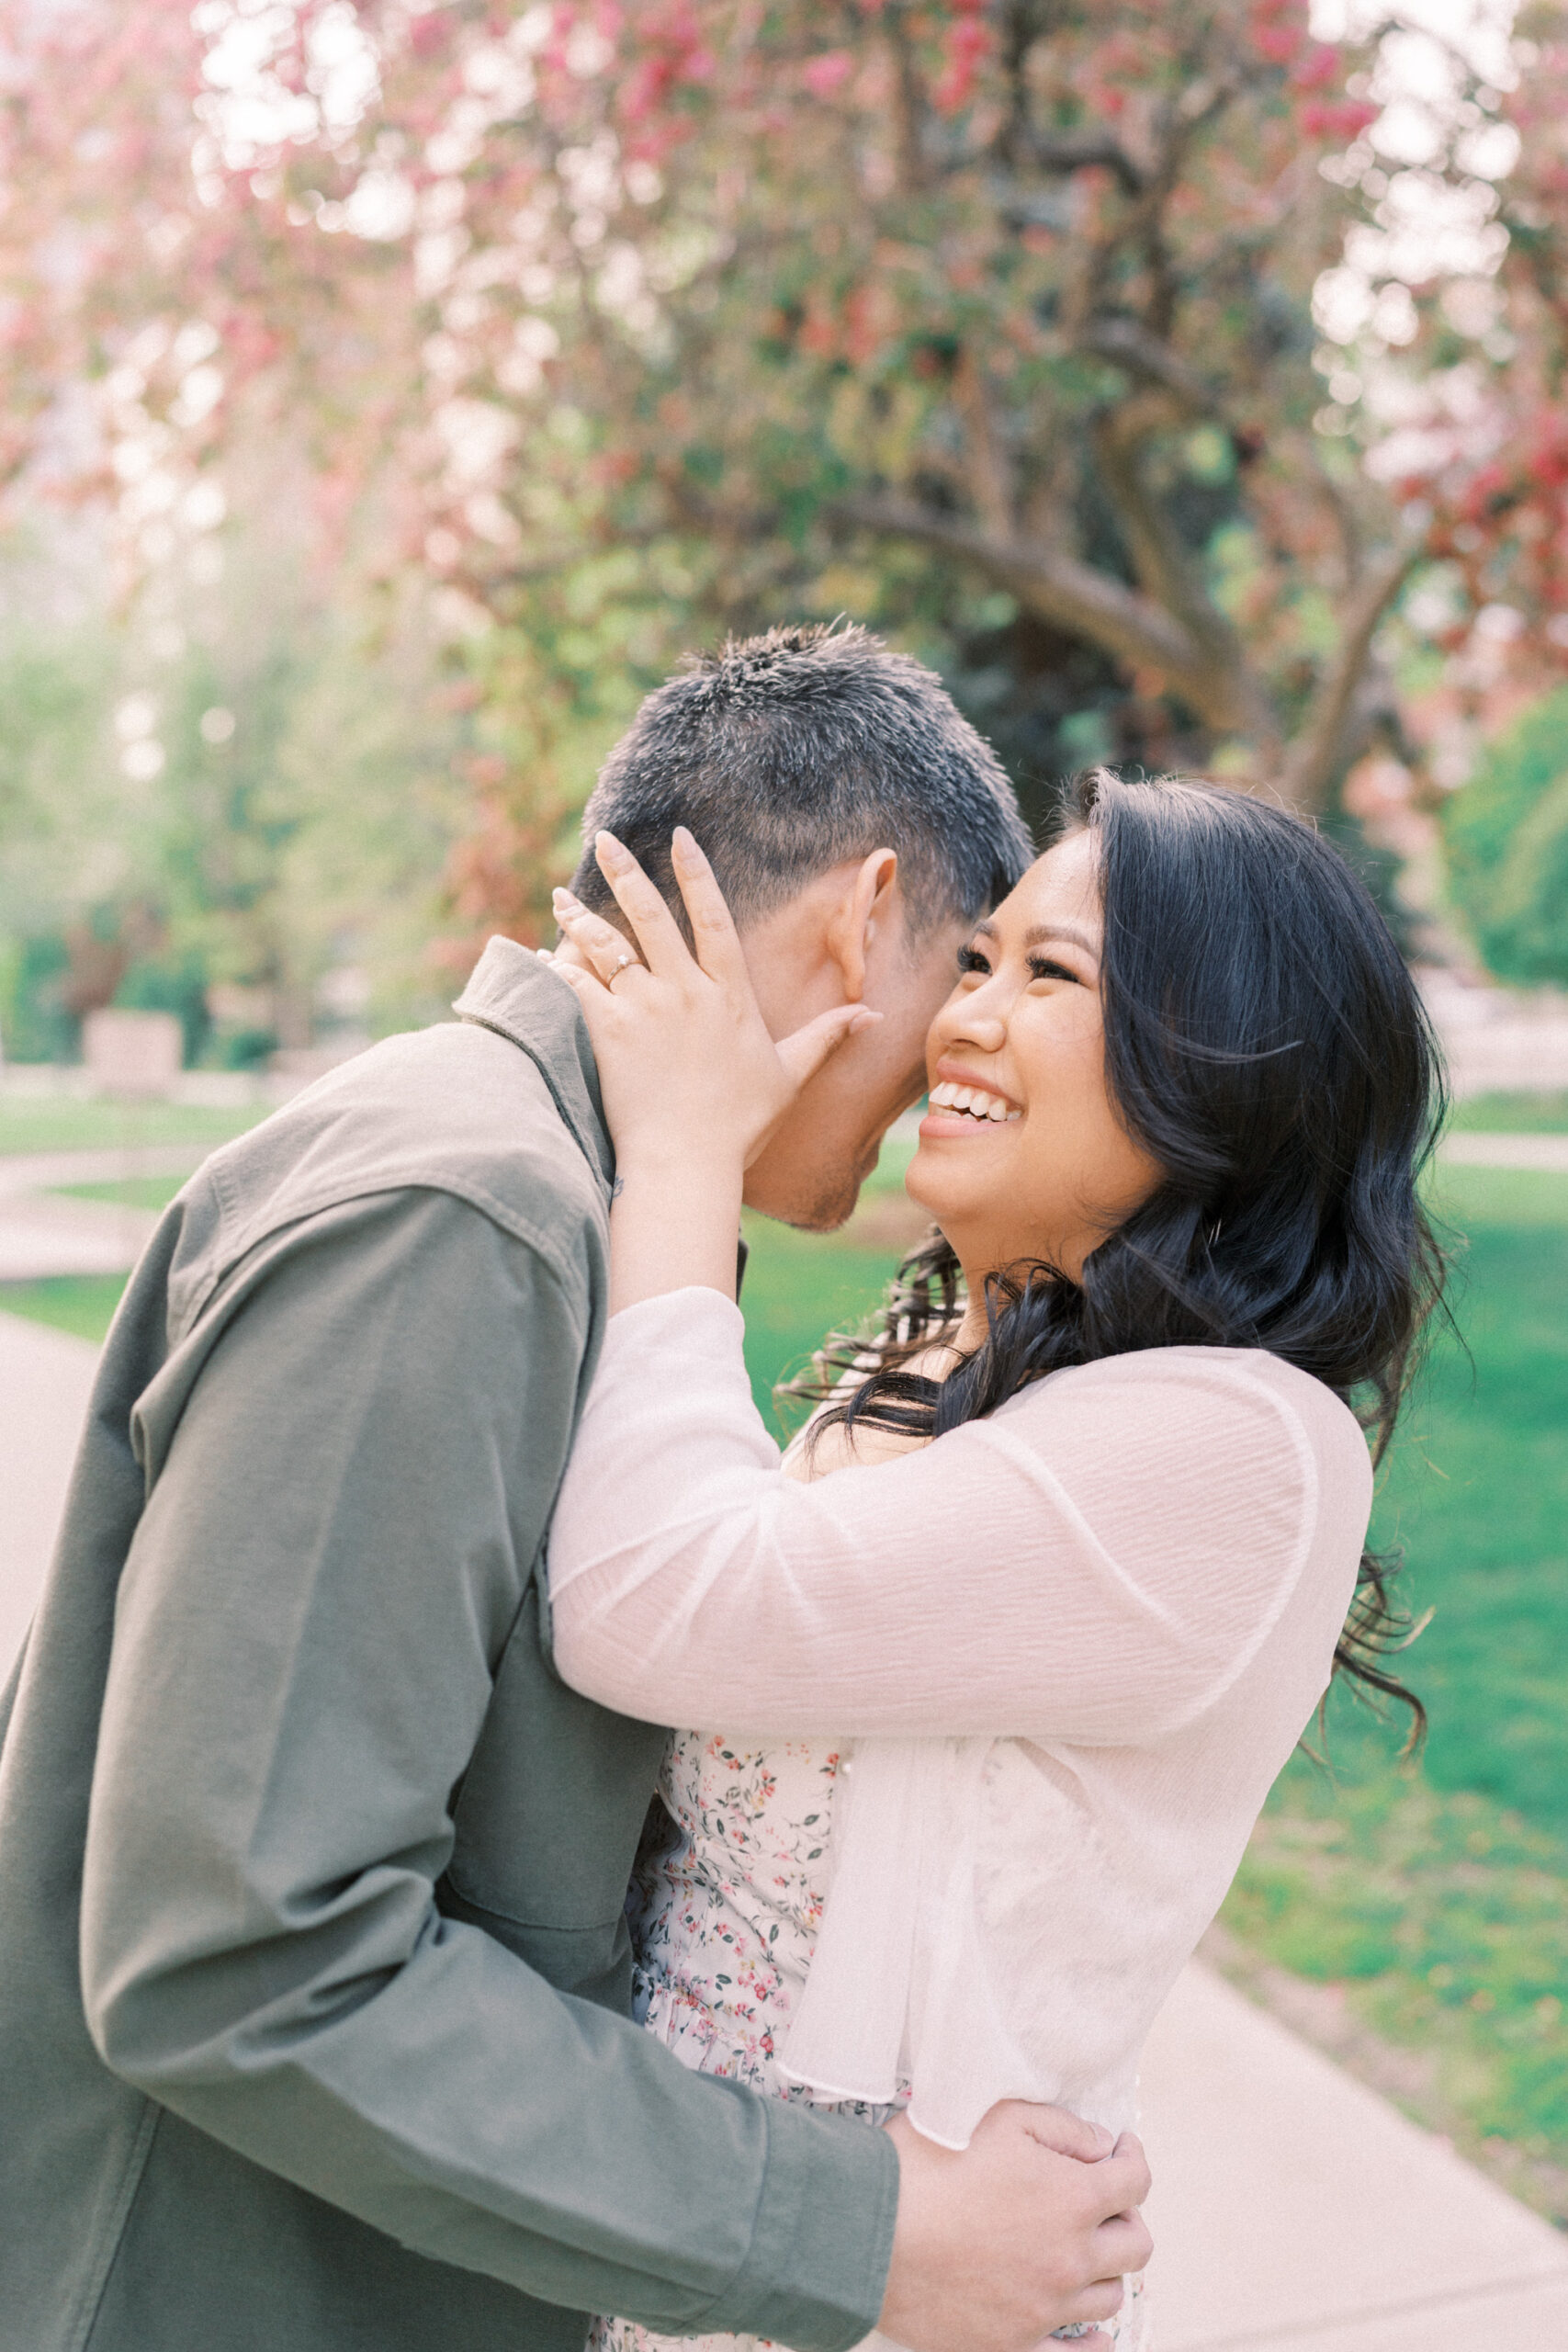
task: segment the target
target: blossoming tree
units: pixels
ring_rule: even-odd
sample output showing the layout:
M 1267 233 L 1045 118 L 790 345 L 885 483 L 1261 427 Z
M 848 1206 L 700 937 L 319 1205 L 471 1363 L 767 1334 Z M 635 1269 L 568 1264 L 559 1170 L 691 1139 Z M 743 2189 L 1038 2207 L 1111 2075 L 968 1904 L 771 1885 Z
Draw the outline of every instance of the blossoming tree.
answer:
M 1415 566 L 1446 560 L 1454 630 L 1477 603 L 1513 595 L 1540 635 L 1562 594 L 1565 46 L 1540 31 L 1526 75 L 1457 45 L 1424 153 L 1400 162 L 1387 34 L 1359 47 L 1314 40 L 1303 0 L 550 0 L 521 8 L 462 0 L 93 0 L 50 11 L 7 0 L 1 254 L 12 365 L 3 456 L 13 470 L 111 474 L 143 559 L 165 560 L 237 445 L 285 432 L 310 452 L 327 522 L 423 565 L 463 612 L 515 628 L 598 550 L 652 597 L 672 548 L 714 618 L 769 609 L 826 548 L 978 580 L 1168 707 L 1191 755 L 1314 808 L 1378 730 L 1400 733 L 1379 635 Z M 1448 206 L 1470 234 L 1412 257 L 1411 214 Z M 491 827 L 468 876 L 480 899 L 509 854 Z

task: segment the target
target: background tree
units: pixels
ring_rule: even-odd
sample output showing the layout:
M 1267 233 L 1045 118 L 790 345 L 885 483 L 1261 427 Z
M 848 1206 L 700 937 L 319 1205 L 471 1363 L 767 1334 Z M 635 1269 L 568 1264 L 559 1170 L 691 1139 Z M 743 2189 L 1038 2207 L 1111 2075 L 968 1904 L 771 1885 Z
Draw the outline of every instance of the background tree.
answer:
M 81 1016 L 108 1002 L 175 1012 L 185 1025 L 187 1057 L 237 1064 L 309 1043 L 317 1027 L 398 1023 L 436 1013 L 452 990 L 425 963 L 446 867 L 469 815 L 460 765 L 472 748 L 473 720 L 444 690 L 420 613 L 321 593 L 301 564 L 299 537 L 288 525 L 267 536 L 257 526 L 233 542 L 220 577 L 210 571 L 221 550 L 209 538 L 201 594 L 174 597 L 162 578 L 117 625 L 94 598 L 41 624 L 34 602 L 56 565 L 0 547 L 0 610 L 6 621 L 0 663 L 0 1041 L 16 1060 L 70 1058 Z
M 109 687 L 114 669 L 113 645 L 103 628 L 28 627 L 12 608 L 0 662 L 0 1046 L 10 1058 L 46 1060 L 69 1046 L 78 1008 L 66 1001 L 100 973 L 107 985 L 99 1001 L 108 1001 L 130 958 L 107 964 L 92 922 L 78 905 L 67 917 L 63 903 L 77 875 L 91 893 L 96 877 L 81 871 L 94 863 L 73 822 L 80 816 L 103 817 L 113 795 L 103 791 Z
M 1347 530 L 1347 469 L 1314 444 L 1311 287 L 1338 248 L 1345 202 L 1314 169 L 1327 141 L 1350 138 L 1377 109 L 1342 93 L 1343 58 L 1309 39 L 1303 9 L 1261 6 L 671 11 L 659 67 L 594 85 L 595 121 L 581 101 L 536 238 L 557 292 L 555 387 L 598 385 L 610 516 L 629 532 L 676 526 L 742 582 L 768 556 L 765 593 L 818 534 L 883 562 L 909 547 L 999 593 L 1043 667 L 1070 642 L 1090 650 L 1137 697 L 1119 730 L 1153 757 L 1179 751 L 1318 801 L 1342 757 L 1374 628 L 1414 556 L 1390 507 Z M 575 96 L 570 47 L 541 51 L 538 108 L 547 116 Z
M 1485 169 L 1456 190 L 1462 209 L 1439 225 L 1471 245 L 1482 266 L 1459 275 L 1435 271 L 1409 302 L 1409 333 L 1422 365 L 1404 385 L 1381 469 L 1426 528 L 1426 548 L 1459 592 L 1438 641 L 1448 652 L 1461 650 L 1472 615 L 1505 604 L 1527 628 L 1534 659 L 1558 670 L 1568 667 L 1568 27 L 1560 7 L 1534 4 L 1517 11 L 1507 61 L 1514 83 L 1505 93 L 1468 89 L 1456 71 L 1447 109 L 1452 146 Z M 1432 204 L 1436 177 L 1420 164 L 1383 187 L 1380 225 L 1388 266 L 1416 207 Z M 1417 121 L 1412 130 L 1417 150 L 1436 134 Z
M 1489 967 L 1504 978 L 1529 986 L 1568 985 L 1568 686 L 1564 684 L 1523 714 L 1487 748 L 1468 782 L 1443 810 L 1450 874 L 1456 903 Z
M 1561 348 L 1558 104 L 1568 57 L 1537 36 L 1528 80 L 1458 48 L 1420 159 L 1401 163 L 1386 32 L 1359 50 L 1313 40 L 1299 0 L 776 0 L 413 8 L 398 0 L 122 4 L 41 13 L 12 0 L 5 239 L 17 360 L 16 463 L 61 437 L 60 366 L 95 387 L 78 440 L 113 477 L 139 551 L 225 454 L 268 431 L 300 444 L 325 520 L 361 562 L 415 564 L 434 582 L 496 741 L 473 777 L 480 822 L 456 884 L 463 919 L 529 914 L 529 874 L 604 732 L 587 660 L 620 650 L 633 687 L 658 673 L 686 634 L 840 603 L 936 646 L 1015 763 L 1047 773 L 1099 754 L 1196 760 L 1320 807 L 1350 758 L 1380 730 L 1407 757 L 1382 624 L 1415 566 L 1438 558 L 1452 628 L 1535 568 L 1541 637 L 1553 588 L 1542 531 L 1483 477 L 1545 434 Z M 1419 243 L 1410 211 L 1447 208 L 1470 236 Z

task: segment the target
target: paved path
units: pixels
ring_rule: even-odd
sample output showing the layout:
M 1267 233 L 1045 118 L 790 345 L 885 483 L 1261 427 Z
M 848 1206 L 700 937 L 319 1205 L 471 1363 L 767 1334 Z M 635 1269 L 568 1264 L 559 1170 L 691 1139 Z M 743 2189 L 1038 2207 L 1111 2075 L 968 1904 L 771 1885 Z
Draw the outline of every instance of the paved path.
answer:
M 1200 1964 L 1188 1969 L 1155 2030 L 1145 2068 L 1145 2130 L 1157 2180 L 1150 2215 L 1160 2245 L 1152 2278 L 1160 2352 L 1564 2352 L 1568 2345 L 1568 2242 Z M 0 1679 L 20 1638 L 52 1543 L 96 1359 L 86 1343 L 0 1313 Z
M 1568 2352 L 1568 2240 L 1211 1973 L 1194 1962 L 1156 2023 L 1144 2065 L 1145 2132 L 1156 2182 L 1149 2211 L 1158 2247 L 1150 2278 L 1158 2352 Z
M 86 1341 L 0 1312 L 0 1684 L 5 1681 L 30 1616 L 53 1544 L 96 1361 L 96 1350 Z
M 126 1274 L 134 1266 L 157 1222 L 155 1214 L 119 1204 L 96 1203 L 43 1193 L 0 1195 L 0 1283 L 19 1283 L 66 1276 Z
M 48 1277 L 125 1273 L 133 1266 L 157 1222 L 156 1213 L 125 1204 L 76 1199 L 56 1188 L 150 1178 L 184 1178 L 198 1166 L 210 1147 L 184 1146 L 0 1157 L 0 1283 L 30 1281 Z
M 1482 1133 L 1456 1132 L 1446 1136 L 1439 1148 L 1439 1159 L 1452 1164 L 1552 1172 L 1568 1172 L 1568 1135 L 1543 1133 Z
M 83 1150 L 37 1154 L 12 1154 L 0 1157 L 0 1196 L 87 1183 L 122 1182 L 132 1179 L 183 1178 L 195 1170 L 214 1148 L 209 1144 Z

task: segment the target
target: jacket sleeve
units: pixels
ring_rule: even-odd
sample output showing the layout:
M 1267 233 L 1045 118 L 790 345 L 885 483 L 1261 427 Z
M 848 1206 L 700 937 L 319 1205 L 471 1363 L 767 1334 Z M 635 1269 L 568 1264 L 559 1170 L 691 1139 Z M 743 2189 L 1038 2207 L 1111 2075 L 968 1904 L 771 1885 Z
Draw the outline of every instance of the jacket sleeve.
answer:
M 110 2069 L 218 2140 L 425 2255 L 485 2272 L 566 2307 L 619 2312 L 661 2329 L 753 2333 L 835 2352 L 874 2324 L 890 2250 L 898 2168 L 886 2136 L 691 2073 L 630 2022 L 561 1994 L 480 1928 L 440 1916 L 433 1892 L 452 1850 L 452 1796 L 473 1750 L 570 1442 L 585 1341 L 582 1288 L 460 1199 L 410 1189 L 299 1226 L 228 1318 L 174 1414 L 150 1391 L 138 1411 L 151 1493 L 121 1582 L 85 1850 L 81 1963 L 88 2026 Z
M 786 1475 L 750 1395 L 738 1309 L 715 1291 L 694 1287 L 643 1301 L 612 1318 L 550 1535 L 556 1658 L 568 1682 L 604 1705 L 660 1722 L 741 1725 L 759 1737 L 1007 1736 L 1118 1746 L 1175 1732 L 1218 1701 L 1244 1671 L 1293 1592 L 1316 1531 L 1321 1479 L 1298 1414 L 1234 1351 L 1153 1350 L 1070 1370 L 918 1450 L 801 1482 Z M 1342 1450 L 1337 1476 L 1370 1506 L 1371 1467 L 1352 1416 L 1322 1391 Z

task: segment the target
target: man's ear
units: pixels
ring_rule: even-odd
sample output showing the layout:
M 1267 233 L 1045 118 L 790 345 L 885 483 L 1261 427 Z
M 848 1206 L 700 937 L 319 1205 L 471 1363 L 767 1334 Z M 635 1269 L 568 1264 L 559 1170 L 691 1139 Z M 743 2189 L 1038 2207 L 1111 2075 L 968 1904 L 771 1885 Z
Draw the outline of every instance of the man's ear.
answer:
M 879 929 L 891 921 L 898 863 L 896 851 L 885 846 L 873 851 L 860 863 L 829 922 L 825 942 L 829 955 L 840 968 L 846 1001 L 859 1001 L 864 995 L 868 956 Z

